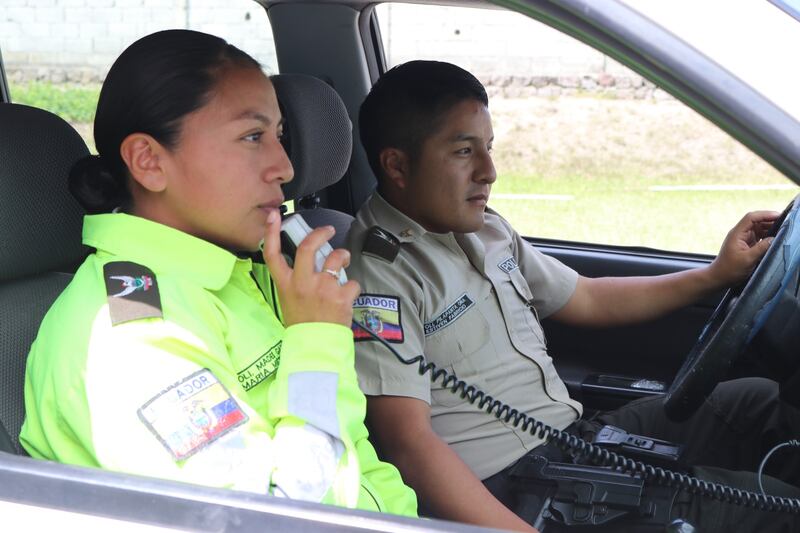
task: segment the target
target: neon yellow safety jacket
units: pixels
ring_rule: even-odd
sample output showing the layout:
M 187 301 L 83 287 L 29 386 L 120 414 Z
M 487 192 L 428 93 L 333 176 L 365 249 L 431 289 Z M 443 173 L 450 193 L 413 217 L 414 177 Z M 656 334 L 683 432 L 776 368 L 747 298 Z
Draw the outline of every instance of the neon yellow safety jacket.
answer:
M 87 215 L 84 222 L 84 244 L 95 248 L 45 317 L 27 363 L 25 398 L 27 416 L 19 439 L 31 456 L 67 463 L 363 509 L 416 516 L 416 497 L 393 466 L 379 461 L 368 439 L 364 422 L 366 401 L 356 382 L 352 333 L 348 327 L 326 323 L 306 323 L 283 327 L 273 284 L 264 265 L 235 255 L 208 242 L 148 220 L 124 214 Z

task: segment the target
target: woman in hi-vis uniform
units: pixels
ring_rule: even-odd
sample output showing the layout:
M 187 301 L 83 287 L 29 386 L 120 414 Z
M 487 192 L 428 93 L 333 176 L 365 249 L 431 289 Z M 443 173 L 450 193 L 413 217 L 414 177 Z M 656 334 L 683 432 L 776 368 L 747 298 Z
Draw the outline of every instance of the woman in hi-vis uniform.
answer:
M 32 457 L 362 509 L 416 516 L 416 499 L 393 466 L 379 461 L 364 428 L 365 400 L 357 385 L 350 320 L 358 283 L 338 284 L 336 273 L 350 262 L 348 252 L 339 249 L 329 255 L 321 272 L 314 271 L 313 253 L 334 234 L 330 227 L 316 229 L 298 248 L 293 270 L 282 258 L 279 245 L 281 185 L 293 178 L 293 169 L 280 142 L 283 125 L 275 91 L 255 60 L 218 37 L 186 30 L 169 30 L 144 37 L 126 49 L 112 66 L 101 91 L 93 132 L 99 154 L 79 161 L 70 173 L 70 189 L 89 212 L 84 221 L 83 243 L 94 249 L 46 316 L 29 356 L 25 385 L 26 420 L 19 440 Z

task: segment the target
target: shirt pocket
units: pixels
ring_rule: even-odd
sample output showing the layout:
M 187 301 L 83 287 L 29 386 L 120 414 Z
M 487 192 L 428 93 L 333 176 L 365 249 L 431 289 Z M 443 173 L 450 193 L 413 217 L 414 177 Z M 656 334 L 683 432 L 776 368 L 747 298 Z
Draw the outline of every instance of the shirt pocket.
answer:
M 509 274 L 509 280 L 516 293 L 521 300 L 526 309 L 523 313 L 525 324 L 534 334 L 542 344 L 546 347 L 546 339 L 541 324 L 538 313 L 534 305 L 534 300 L 533 295 L 527 281 L 519 269 L 513 269 Z M 517 326 L 516 321 L 512 325 Z
M 495 357 L 487 358 L 483 350 L 490 340 L 489 323 L 477 307 L 474 305 L 450 324 L 426 338 L 425 350 L 427 359 L 435 364 L 439 368 L 447 371 L 448 375 L 465 380 L 467 385 L 473 384 L 477 374 L 476 363 L 484 362 L 489 363 L 488 358 L 497 361 Z M 443 386 L 443 378 L 438 378 L 431 386 L 432 403 L 448 406 L 454 406 L 464 403 L 467 399 L 462 399 L 460 393 L 453 393 L 450 389 Z

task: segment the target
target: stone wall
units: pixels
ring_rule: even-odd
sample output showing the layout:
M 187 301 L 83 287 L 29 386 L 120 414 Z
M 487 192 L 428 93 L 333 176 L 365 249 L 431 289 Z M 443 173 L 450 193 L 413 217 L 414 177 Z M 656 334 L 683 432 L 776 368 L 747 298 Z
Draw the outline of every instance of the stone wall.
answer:
M 604 97 L 624 99 L 668 99 L 673 97 L 652 83 L 638 76 L 614 76 L 608 74 L 553 77 L 543 76 L 477 76 L 486 87 L 490 97 L 499 96 L 510 98 L 523 98 L 531 96 L 547 97 L 570 96 L 589 94 Z
M 387 59 L 391 65 L 418 58 L 434 58 L 454 62 L 475 73 L 487 86 L 492 96 L 522 97 L 531 95 L 548 96 L 594 93 L 620 98 L 648 98 L 659 94 L 655 86 L 593 49 L 544 25 L 519 15 L 498 10 L 465 9 L 385 3 L 377 8 Z M 251 0 L 231 0 L 223 7 L 204 0 L 3 0 L 0 9 L 0 46 L 11 83 L 36 80 L 57 83 L 85 84 L 101 82 L 111 63 L 127 45 L 142 35 L 165 28 L 187 27 L 219 35 L 253 55 L 271 72 L 278 71 L 268 18 L 263 8 Z

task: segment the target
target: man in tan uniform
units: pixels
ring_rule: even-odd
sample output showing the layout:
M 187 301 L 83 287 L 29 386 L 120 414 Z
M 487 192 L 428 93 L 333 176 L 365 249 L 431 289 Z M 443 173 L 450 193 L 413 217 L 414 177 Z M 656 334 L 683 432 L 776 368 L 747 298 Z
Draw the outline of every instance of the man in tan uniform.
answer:
M 732 419 L 745 429 L 731 449 L 721 450 L 698 439 L 698 446 L 686 448 L 693 465 L 754 468 L 760 458 L 761 434 L 794 439 L 800 426 L 797 415 L 778 405 L 777 384 L 764 380 L 741 380 L 721 385 L 690 423 L 678 426 L 665 420 L 658 401 L 638 401 L 614 413 L 601 415 L 599 423 L 581 421 L 582 405 L 570 398 L 547 353 L 545 336 L 538 320 L 547 316 L 574 325 L 608 326 L 650 320 L 745 278 L 770 244 L 763 236 L 778 213 L 751 212 L 730 232 L 717 259 L 706 268 L 650 278 L 586 278 L 527 244 L 502 217 L 486 206 L 496 176 L 490 153 L 493 137 L 486 93 L 476 78 L 454 65 L 416 60 L 388 71 L 375 85 L 360 109 L 361 138 L 378 181 L 378 189 L 360 210 L 347 238 L 352 257 L 348 275 L 361 283 L 364 293 L 354 302 L 354 320 L 369 327 L 408 360 L 423 353 L 426 359 L 513 407 L 556 428 L 589 437 L 603 424 L 614 424 L 634 433 L 683 442 L 689 433 L 725 431 Z M 509 487 L 507 472 L 522 457 L 531 452 L 565 460 L 553 446 L 490 415 L 418 372 L 418 365 L 404 365 L 360 328 L 354 327 L 360 387 L 368 395 L 368 418 L 378 443 L 433 515 L 443 518 L 508 529 L 532 530 L 519 516 L 517 496 Z M 680 493 L 672 514 L 699 521 L 700 498 Z M 752 510 L 719 504 L 730 522 L 708 519 L 715 530 L 727 523 L 742 525 L 742 513 L 760 515 Z M 755 441 L 750 463 L 739 466 L 743 438 Z M 771 479 L 780 491 L 794 488 Z M 762 520 L 774 520 L 776 515 L 763 515 Z

